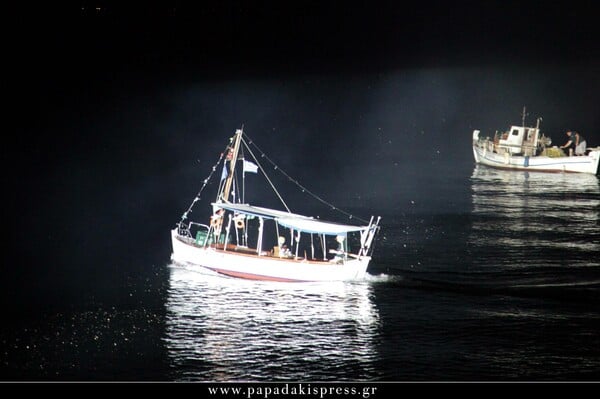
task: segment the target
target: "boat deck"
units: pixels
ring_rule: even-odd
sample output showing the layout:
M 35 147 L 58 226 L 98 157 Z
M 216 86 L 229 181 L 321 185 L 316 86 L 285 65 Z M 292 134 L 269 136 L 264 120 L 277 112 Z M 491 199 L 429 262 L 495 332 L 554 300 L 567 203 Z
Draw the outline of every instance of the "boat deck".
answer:
M 327 259 L 327 260 L 292 256 L 280 256 L 276 254 L 274 250 L 268 251 L 262 251 L 259 256 L 258 249 L 244 246 L 240 246 L 235 244 L 229 244 L 225 245 L 220 243 L 216 244 L 211 244 L 207 246 L 199 245 L 192 238 L 187 239 L 183 237 L 177 237 L 178 240 L 186 244 L 199 248 L 210 248 L 220 252 L 232 252 L 244 256 L 269 258 L 292 262 L 299 262 L 319 264 L 328 264 L 335 263 L 335 259 Z

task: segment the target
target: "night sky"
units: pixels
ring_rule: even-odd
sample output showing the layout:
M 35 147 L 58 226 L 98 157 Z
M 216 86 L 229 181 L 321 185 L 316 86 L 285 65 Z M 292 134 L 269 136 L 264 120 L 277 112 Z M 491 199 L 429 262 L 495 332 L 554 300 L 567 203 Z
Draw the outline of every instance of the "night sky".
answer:
M 240 126 L 287 172 L 324 197 L 363 216 L 432 211 L 463 212 L 468 206 L 455 182 L 472 172 L 471 130 L 490 132 L 520 123 L 522 106 L 527 106 L 529 123 L 542 116 L 542 130 L 560 146 L 566 129 L 580 130 L 591 146 L 600 146 L 600 61 L 598 15 L 594 1 L 509 1 L 269 2 L 263 1 L 159 2 L 151 7 L 142 2 L 81 1 L 39 6 L 27 5 L 6 13 L 12 24 L 6 36 L 5 72 L 8 127 L 4 133 L 3 157 L 4 171 L 5 260 L 2 303 L 8 312 L 99 298 L 104 301 L 128 301 L 128 276 L 152 276 L 148 264 L 160 269 L 169 262 L 170 230 L 190 203 L 228 139 Z M 301 212 L 304 198 L 290 196 L 292 210 Z

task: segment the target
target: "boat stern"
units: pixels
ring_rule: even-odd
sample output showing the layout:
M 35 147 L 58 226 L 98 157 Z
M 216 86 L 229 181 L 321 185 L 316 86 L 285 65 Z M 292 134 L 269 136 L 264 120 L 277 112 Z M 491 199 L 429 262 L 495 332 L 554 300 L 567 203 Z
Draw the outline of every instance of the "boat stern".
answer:
M 473 147 L 473 151 L 474 159 L 476 163 L 480 163 L 479 155 L 478 151 L 477 146 L 474 145 Z
M 591 150 L 588 154 L 592 161 L 592 165 L 591 170 L 592 168 L 592 173 L 597 174 L 599 173 L 600 159 L 600 147 L 596 147 L 592 149 Z
M 476 163 L 480 163 L 480 153 L 479 155 L 480 143 L 479 138 L 480 130 L 473 130 L 472 139 L 472 144 L 474 159 Z
M 178 234 L 178 228 L 171 229 L 171 238 L 172 248 L 171 261 L 181 263 L 192 262 L 194 258 L 194 254 L 192 250 L 191 242 L 193 242 L 193 239 L 189 238 L 190 242 L 186 243 L 186 237 L 183 237 Z

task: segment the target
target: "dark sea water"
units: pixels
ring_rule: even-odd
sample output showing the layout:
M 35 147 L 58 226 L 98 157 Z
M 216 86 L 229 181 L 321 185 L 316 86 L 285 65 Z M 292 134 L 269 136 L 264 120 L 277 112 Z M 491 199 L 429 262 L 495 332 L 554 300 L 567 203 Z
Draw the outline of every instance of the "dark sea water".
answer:
M 478 167 L 458 183 L 464 190 L 463 198 L 448 199 L 466 203 L 456 211 L 400 212 L 385 216 L 368 277 L 362 282 L 322 284 L 253 282 L 228 278 L 194 268 L 170 264 L 168 258 L 149 261 L 145 274 L 134 276 L 116 273 L 115 285 L 124 298 L 115 303 L 94 299 L 18 317 L 0 329 L 1 378 L 5 380 L 78 381 L 580 381 L 600 381 L 600 190 L 597 176 L 507 172 Z

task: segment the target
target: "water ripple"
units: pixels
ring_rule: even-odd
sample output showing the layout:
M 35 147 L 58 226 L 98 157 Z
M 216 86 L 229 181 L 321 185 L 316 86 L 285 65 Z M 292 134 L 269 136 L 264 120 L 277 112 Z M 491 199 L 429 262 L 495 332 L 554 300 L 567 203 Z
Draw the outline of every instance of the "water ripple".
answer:
M 192 266 L 185 267 L 170 265 L 170 287 L 168 292 L 165 341 L 175 380 L 223 381 L 274 380 L 316 380 L 373 379 L 379 375 L 374 365 L 375 355 L 374 345 L 379 325 L 379 316 L 371 298 L 371 281 L 351 283 L 281 283 L 248 281 L 224 277 Z M 371 277 L 376 280 L 385 277 Z

